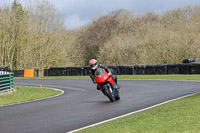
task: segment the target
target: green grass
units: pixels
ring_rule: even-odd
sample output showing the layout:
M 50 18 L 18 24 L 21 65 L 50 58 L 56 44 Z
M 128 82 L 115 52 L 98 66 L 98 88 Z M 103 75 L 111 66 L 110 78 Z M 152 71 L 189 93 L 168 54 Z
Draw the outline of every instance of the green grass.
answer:
M 151 109 L 122 118 L 109 122 L 93 127 L 82 130 L 76 133 L 200 133 L 200 94 L 197 94 L 192 96 L 174 101 Z
M 23 78 L 25 77 L 13 77 L 16 79 L 26 79 L 26 78 L 30 79 L 88 79 L 91 77 L 87 76 L 47 76 L 43 77 L 32 77 L 34 78 L 30 77 L 30 78 L 29 77 Z
M 117 77 L 120 79 L 128 79 L 143 80 L 185 80 L 196 81 L 200 81 L 200 75 L 118 75 Z
M 52 89 L 42 88 L 30 87 L 18 86 L 14 86 L 14 92 L 10 93 L 1 94 L 0 97 L 0 106 L 5 105 L 20 103 L 34 100 L 38 99 L 47 98 L 47 97 L 56 95 L 61 93 L 61 91 L 57 91 Z

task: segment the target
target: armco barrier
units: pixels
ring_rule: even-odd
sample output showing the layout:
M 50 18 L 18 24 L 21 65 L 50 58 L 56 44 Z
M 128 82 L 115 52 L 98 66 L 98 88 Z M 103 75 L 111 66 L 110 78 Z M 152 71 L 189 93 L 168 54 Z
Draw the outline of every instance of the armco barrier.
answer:
M 13 82 L 13 74 L 8 72 L 2 72 L 1 70 L 0 75 L 0 93 L 7 91 L 12 90 L 14 85 Z

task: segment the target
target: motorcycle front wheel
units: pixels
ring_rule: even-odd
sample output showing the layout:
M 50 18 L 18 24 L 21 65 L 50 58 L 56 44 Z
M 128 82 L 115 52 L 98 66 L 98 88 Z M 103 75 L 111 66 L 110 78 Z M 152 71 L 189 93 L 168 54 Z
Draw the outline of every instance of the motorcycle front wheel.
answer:
M 104 87 L 104 92 L 111 102 L 114 102 L 115 100 L 115 99 L 112 93 L 112 88 L 108 86 Z

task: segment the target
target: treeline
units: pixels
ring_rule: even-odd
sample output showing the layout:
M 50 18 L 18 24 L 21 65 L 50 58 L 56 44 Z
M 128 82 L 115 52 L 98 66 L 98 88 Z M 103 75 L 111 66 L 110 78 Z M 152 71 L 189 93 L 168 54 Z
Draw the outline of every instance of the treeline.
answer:
M 17 70 L 30 68 L 39 69 L 41 75 L 45 68 L 53 67 L 72 66 L 87 66 L 89 59 L 94 58 L 98 59 L 100 64 L 101 63 L 108 65 L 126 65 L 149 64 L 167 64 L 180 63 L 185 58 L 193 57 L 198 59 L 200 55 L 200 6 L 189 6 L 181 9 L 177 9 L 169 11 L 160 15 L 153 13 L 146 13 L 142 15 L 137 15 L 125 10 L 117 10 L 101 16 L 95 19 L 90 23 L 76 29 L 70 30 L 65 27 L 65 19 L 63 15 L 58 13 L 51 3 L 46 0 L 38 0 L 32 1 L 29 6 L 24 7 L 15 0 L 11 7 L 5 7 L 0 9 L 0 66 L 8 66 L 13 70 Z
M 7 66 L 14 70 L 18 70 L 28 68 L 32 68 L 39 69 L 42 73 L 43 69 L 51 66 L 55 66 L 59 65 L 58 62 L 62 62 L 60 64 L 64 65 L 63 62 L 64 56 L 66 56 L 66 43 L 69 38 L 65 29 L 64 24 L 64 20 L 63 16 L 57 13 L 55 8 L 47 1 L 35 1 L 25 8 L 15 0 L 11 7 L 6 7 L 0 10 L 0 66 Z
M 185 58 L 192 57 L 198 59 L 200 56 L 200 32 L 199 28 L 200 24 L 200 6 L 189 6 L 182 9 L 176 9 L 165 13 L 160 15 L 153 13 L 147 13 L 143 15 L 135 15 L 129 12 L 120 10 L 101 17 L 97 20 L 87 27 L 85 35 L 88 37 L 85 43 L 81 44 L 88 46 L 95 49 L 96 56 L 102 63 L 112 65 L 126 65 L 149 64 L 169 64 L 180 63 Z M 88 58 L 95 57 L 94 53 Z M 93 42 L 89 45 L 87 43 L 89 42 Z

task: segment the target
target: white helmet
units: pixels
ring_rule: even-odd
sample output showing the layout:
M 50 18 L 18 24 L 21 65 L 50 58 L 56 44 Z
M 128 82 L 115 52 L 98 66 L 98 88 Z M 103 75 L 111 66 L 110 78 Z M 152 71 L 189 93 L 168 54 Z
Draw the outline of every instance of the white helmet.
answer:
M 97 66 L 98 64 L 96 59 L 91 59 L 90 62 L 90 67 L 92 70 L 96 70 L 97 68 Z

